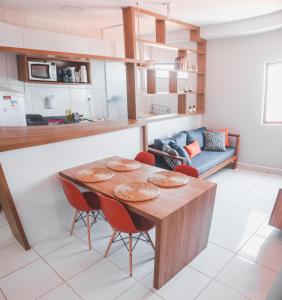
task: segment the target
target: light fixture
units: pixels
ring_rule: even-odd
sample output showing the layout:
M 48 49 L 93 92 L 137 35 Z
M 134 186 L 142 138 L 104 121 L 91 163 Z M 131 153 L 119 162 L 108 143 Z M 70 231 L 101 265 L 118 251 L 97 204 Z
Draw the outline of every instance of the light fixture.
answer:
M 63 6 L 58 9 L 62 11 L 71 12 L 77 14 L 85 10 L 85 8 L 77 6 L 67 5 Z

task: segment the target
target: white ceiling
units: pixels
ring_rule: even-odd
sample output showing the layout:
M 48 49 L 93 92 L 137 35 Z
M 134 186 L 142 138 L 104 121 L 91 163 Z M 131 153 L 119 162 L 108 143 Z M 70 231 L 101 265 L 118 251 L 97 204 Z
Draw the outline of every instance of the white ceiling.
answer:
M 20 13 L 51 19 L 59 21 L 87 24 L 100 28 L 115 25 L 121 23 L 121 12 L 120 7 L 130 5 L 134 6 L 136 1 L 132 0 L 34 0 L 0 0 L 0 7 L 10 9 Z M 171 17 L 179 19 L 196 25 L 203 26 L 244 19 L 268 14 L 282 9 L 282 0 L 171 0 L 173 6 L 171 9 Z M 165 8 L 162 4 L 165 0 L 140 0 L 140 6 L 160 13 L 165 14 Z M 64 6 L 74 6 L 84 8 L 78 11 L 64 10 L 60 10 Z

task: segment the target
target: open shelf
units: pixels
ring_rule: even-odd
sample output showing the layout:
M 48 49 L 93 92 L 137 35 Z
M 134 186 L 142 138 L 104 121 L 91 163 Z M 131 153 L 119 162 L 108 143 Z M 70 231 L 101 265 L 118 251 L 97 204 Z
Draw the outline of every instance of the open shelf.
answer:
M 196 115 L 200 115 L 204 113 L 203 111 L 197 110 L 199 111 L 188 113 L 175 113 L 167 114 L 157 115 L 147 116 L 149 117 L 144 116 L 138 117 L 138 119 L 144 121 L 149 122 L 153 122 L 162 120 L 166 120 L 175 118 L 179 118 L 189 116 Z
M 161 71 L 175 72 L 188 73 L 196 74 L 201 75 L 205 75 L 205 73 L 203 72 L 196 71 L 192 70 L 188 70 L 174 69 L 166 69 L 151 67 L 146 67 L 142 66 L 137 68 L 140 68 L 138 69 L 144 70 Z
M 14 53 L 20 55 L 35 56 L 39 58 L 46 59 L 69 60 L 82 61 L 99 60 L 117 62 L 132 63 L 138 64 L 142 64 L 153 61 L 149 60 L 140 60 L 136 59 L 119 57 L 111 56 L 105 56 L 92 54 L 88 54 L 76 53 L 56 51 L 25 48 L 12 47 L 0 46 L 0 52 Z
M 137 42 L 139 42 L 143 44 L 148 46 L 160 48 L 169 50 L 178 51 L 185 51 L 188 53 L 200 54 L 204 55 L 205 53 L 204 51 L 200 51 L 193 49 L 182 47 L 178 47 L 168 44 L 159 43 L 154 41 L 147 40 L 141 39 L 137 39 Z
M 201 95 L 205 93 L 203 92 L 195 92 L 197 91 L 187 92 L 180 91 L 176 93 L 165 92 L 149 93 L 143 93 L 138 95 L 141 96 L 158 96 L 175 95 Z

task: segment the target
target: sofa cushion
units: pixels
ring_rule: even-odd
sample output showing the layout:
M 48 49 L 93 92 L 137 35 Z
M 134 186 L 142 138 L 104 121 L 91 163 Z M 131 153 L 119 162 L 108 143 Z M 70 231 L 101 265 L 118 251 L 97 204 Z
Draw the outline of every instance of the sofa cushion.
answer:
M 181 164 L 181 162 L 177 159 L 172 158 L 167 156 L 165 156 L 164 159 L 168 166 L 172 169 L 174 169 L 174 167 Z M 176 150 L 171 148 L 172 147 L 168 144 L 165 144 L 162 150 L 167 153 L 170 154 L 177 156 L 179 156 L 179 154 Z
M 225 132 L 215 132 L 205 131 L 204 134 L 204 150 L 207 151 L 226 151 L 225 142 Z
M 175 139 L 176 144 L 180 145 L 178 146 L 182 146 L 182 147 L 187 145 L 187 133 L 185 132 L 181 132 L 177 134 L 178 135 L 173 136 L 174 141 Z
M 169 144 L 171 142 L 175 142 L 175 140 L 171 138 L 165 138 L 163 139 L 155 139 L 154 142 L 154 148 L 159 150 L 163 150 L 163 147 L 165 144 Z
M 191 165 L 192 163 L 191 159 L 187 152 L 184 148 L 185 147 L 183 147 L 178 144 L 174 142 L 170 142 L 169 144 L 171 147 L 173 149 L 177 151 L 181 157 L 183 157 L 186 159 L 186 163 L 187 165 Z
M 198 155 L 192 159 L 192 166 L 198 169 L 199 173 L 200 174 L 204 173 L 213 167 L 224 161 L 229 158 L 233 157 L 235 154 L 235 148 L 233 147 L 227 147 L 225 152 L 207 151 L 203 151 Z
M 196 156 L 201 153 L 201 149 L 199 145 L 198 141 L 195 140 L 194 142 L 184 147 L 190 157 L 192 158 Z
M 227 146 L 225 147 L 230 146 L 229 139 L 229 129 L 227 128 L 220 128 L 222 129 L 212 130 L 208 130 L 206 131 L 217 132 L 224 132 L 225 134 L 225 146 Z
M 184 132 L 188 133 L 187 134 L 186 144 L 188 145 L 192 143 L 193 141 L 197 140 L 201 149 L 205 148 L 204 147 L 204 131 L 206 131 L 206 127 L 202 127 L 197 129 L 188 131 L 182 131 Z

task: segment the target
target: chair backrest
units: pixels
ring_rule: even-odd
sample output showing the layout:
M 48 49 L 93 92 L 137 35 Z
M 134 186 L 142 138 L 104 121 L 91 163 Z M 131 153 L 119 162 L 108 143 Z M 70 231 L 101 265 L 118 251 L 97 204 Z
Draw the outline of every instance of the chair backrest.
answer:
M 174 168 L 174 171 L 182 173 L 192 177 L 199 178 L 199 174 L 197 169 L 193 167 L 183 164 L 179 165 Z
M 76 209 L 82 211 L 90 211 L 91 209 L 90 207 L 84 198 L 81 192 L 80 191 L 73 183 L 66 179 L 60 176 L 58 176 L 58 178 L 60 181 L 63 187 L 64 192 L 69 203 Z
M 107 197 L 100 194 L 98 194 L 100 200 L 101 206 L 101 208 L 106 219 L 112 227 L 118 231 L 120 231 L 126 233 L 134 233 L 138 231 L 129 213 L 122 203 L 112 198 Z
M 135 160 L 136 160 L 142 163 L 150 165 L 155 166 L 155 156 L 153 154 L 146 152 L 140 152 L 136 155 Z

